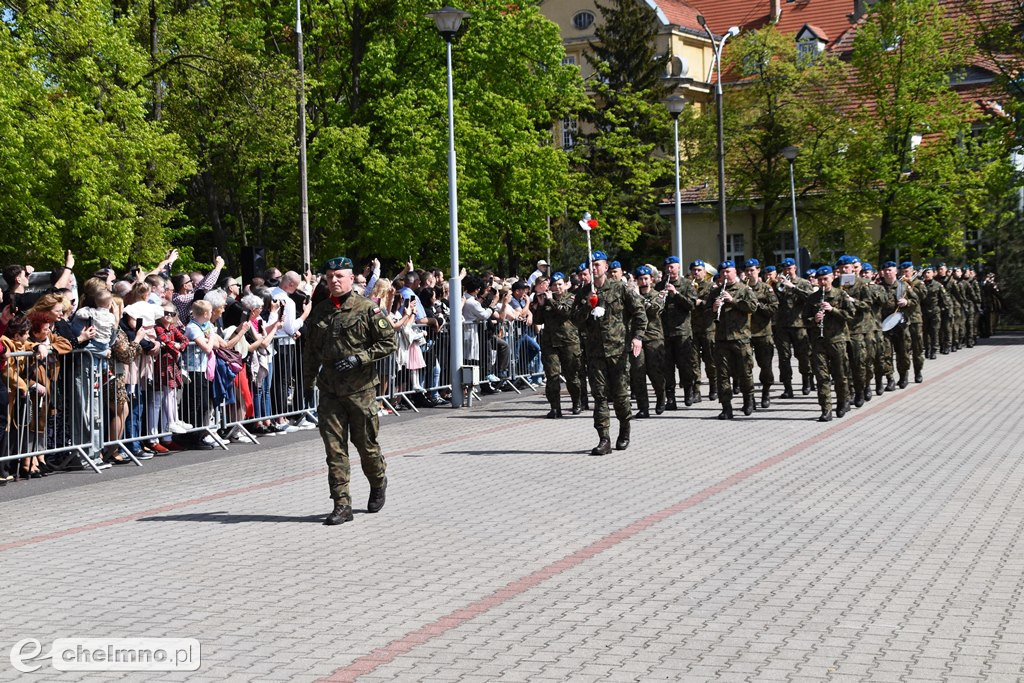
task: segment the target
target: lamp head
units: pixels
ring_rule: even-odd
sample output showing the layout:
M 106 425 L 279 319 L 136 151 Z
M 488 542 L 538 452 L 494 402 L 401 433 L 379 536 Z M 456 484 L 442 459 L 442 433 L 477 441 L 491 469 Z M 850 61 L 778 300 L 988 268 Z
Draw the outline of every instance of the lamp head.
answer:
M 697 18 L 698 23 L 704 28 L 708 27 L 707 26 L 706 20 L 704 16 L 702 15 L 698 15 Z
M 469 13 L 450 6 L 446 6 L 440 9 L 429 12 L 425 15 L 434 20 L 436 27 L 439 32 L 447 41 L 451 41 L 458 32 L 464 19 L 470 16 Z
M 784 148 L 781 152 L 782 156 L 788 160 L 788 161 L 793 162 L 798 155 L 800 150 L 799 147 L 793 146 L 792 145 Z
M 671 95 L 664 100 L 664 103 L 670 114 L 674 117 L 678 117 L 684 110 L 687 104 L 687 101 L 685 97 L 678 95 Z
M 737 26 L 733 26 L 728 29 L 727 34 L 729 37 L 733 37 L 737 36 L 740 32 L 740 28 Z

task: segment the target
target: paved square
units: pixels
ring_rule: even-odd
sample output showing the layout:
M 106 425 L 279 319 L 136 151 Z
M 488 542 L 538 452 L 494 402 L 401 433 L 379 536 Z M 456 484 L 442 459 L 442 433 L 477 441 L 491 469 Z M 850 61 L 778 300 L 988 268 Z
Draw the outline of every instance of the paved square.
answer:
M 19 498 L 1 488 L 0 679 L 20 677 L 7 660 L 14 642 L 33 637 L 46 649 L 56 637 L 193 637 L 202 643 L 202 666 L 197 672 L 160 674 L 164 680 L 640 681 L 655 680 L 1016 681 L 1024 679 L 1024 428 L 1019 389 L 1024 385 L 1024 339 L 1003 336 L 926 364 L 924 383 L 877 398 L 843 419 L 820 425 L 814 396 L 774 402 L 770 410 L 730 422 L 716 421 L 717 405 L 707 402 L 635 424 L 631 449 L 598 459 L 585 454 L 597 442 L 589 415 L 548 421 L 542 395 L 504 396 L 465 410 L 386 419 L 381 433 L 391 480 L 386 508 L 378 515 L 359 514 L 369 492 L 357 466 L 352 467 L 356 521 L 336 528 L 319 524 L 330 507 L 321 445 L 315 431 L 273 440 L 222 457 L 123 475 L 62 475 L 88 483 Z M 61 674 L 43 660 L 40 679 L 153 680 L 153 673 Z

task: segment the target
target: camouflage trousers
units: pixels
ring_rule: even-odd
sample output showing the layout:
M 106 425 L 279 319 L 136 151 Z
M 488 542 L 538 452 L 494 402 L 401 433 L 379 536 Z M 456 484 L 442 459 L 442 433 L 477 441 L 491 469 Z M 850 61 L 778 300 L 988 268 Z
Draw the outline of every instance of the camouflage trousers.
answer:
M 877 330 L 865 337 L 867 347 L 868 361 L 865 368 L 869 378 L 865 385 L 870 386 L 870 379 L 872 375 L 879 380 L 885 377 L 892 372 L 890 359 L 888 366 L 886 364 L 886 358 L 891 356 L 891 351 L 886 351 L 889 347 L 888 342 L 880 331 Z
M 891 375 L 893 371 L 893 356 L 895 356 L 895 367 L 901 378 L 907 375 L 912 364 L 910 332 L 908 323 L 896 327 L 883 335 L 886 345 L 883 349 L 883 365 L 886 370 L 886 375 Z
M 979 323 L 979 315 L 973 302 L 967 308 L 967 312 L 965 316 L 965 340 L 967 344 L 972 345 L 975 343 L 978 337 Z
M 924 345 L 927 353 L 939 352 L 941 340 L 941 329 L 942 317 L 939 311 L 932 313 L 924 312 Z
M 750 341 L 746 340 L 715 340 L 716 375 L 719 399 L 723 404 L 729 402 L 734 393 L 732 378 L 736 377 L 738 392 L 745 396 L 753 394 L 754 389 L 752 375 L 753 360 Z
M 851 334 L 850 339 L 847 343 L 847 350 L 848 362 L 847 373 L 848 387 L 852 386 L 853 391 L 857 394 L 862 394 L 869 385 L 870 367 L 868 353 L 868 346 L 865 334 Z
M 588 374 L 593 402 L 595 428 L 601 437 L 608 437 L 610 432 L 610 416 L 608 402 L 612 401 L 618 421 L 623 424 L 629 421 L 631 409 L 629 387 L 629 362 L 625 353 L 612 358 L 588 358 Z
M 695 347 L 694 339 L 680 336 L 667 338 L 662 344 L 663 352 L 663 375 L 665 391 L 668 396 L 674 397 L 677 384 L 677 379 L 686 392 L 698 382 L 700 368 L 699 363 L 694 363 L 694 356 L 699 352 Z M 647 342 L 644 342 L 646 348 Z
M 765 335 L 751 338 L 754 358 L 759 369 L 759 381 L 763 390 L 771 387 L 774 383 L 775 378 L 773 366 L 774 360 L 775 348 L 772 337 Z
M 911 355 L 913 368 L 916 374 L 920 374 L 923 369 L 925 358 L 925 349 L 923 323 L 911 323 L 908 325 L 911 348 Z
M 847 348 L 845 341 L 833 341 L 826 339 L 816 338 L 812 344 L 812 365 L 817 385 L 818 400 L 823 413 L 833 409 L 832 396 L 832 389 L 830 385 L 830 380 L 834 381 L 837 404 L 843 405 L 849 401 L 849 395 L 847 382 L 848 368 Z
M 326 449 L 330 495 L 337 503 L 351 505 L 349 486 L 350 480 L 349 437 L 359 454 L 361 467 L 372 488 L 383 486 L 387 466 L 378 442 L 379 424 L 374 390 L 370 388 L 353 394 L 337 396 L 328 390 L 321 389 L 318 412 L 319 429 Z
M 694 379 L 694 387 L 696 391 L 700 391 L 701 381 L 701 363 L 702 361 L 708 378 L 708 382 L 711 387 L 717 387 L 716 376 L 716 364 L 714 352 L 715 342 L 711 331 L 695 332 L 692 341 L 691 361 L 692 375 Z
M 649 397 L 647 387 L 648 378 L 658 402 L 664 401 L 666 393 L 666 370 L 674 371 L 666 360 L 666 349 L 663 341 L 659 340 L 643 341 L 643 347 L 639 356 L 634 357 L 629 355 L 631 391 L 636 400 L 638 409 L 644 411 L 649 410 Z
M 573 405 L 579 404 L 581 391 L 580 380 L 581 367 L 580 358 L 580 347 L 576 345 L 570 345 L 551 348 L 543 348 L 541 357 L 546 379 L 545 394 L 551 409 L 560 409 L 561 401 L 561 378 L 565 377 L 565 383 Z
M 775 329 L 774 337 L 778 353 L 780 376 L 780 380 L 786 388 L 791 388 L 793 379 L 792 362 L 793 356 L 797 358 L 799 371 L 802 376 L 811 375 L 810 352 L 810 345 L 806 330 L 802 328 L 790 327 L 780 327 Z

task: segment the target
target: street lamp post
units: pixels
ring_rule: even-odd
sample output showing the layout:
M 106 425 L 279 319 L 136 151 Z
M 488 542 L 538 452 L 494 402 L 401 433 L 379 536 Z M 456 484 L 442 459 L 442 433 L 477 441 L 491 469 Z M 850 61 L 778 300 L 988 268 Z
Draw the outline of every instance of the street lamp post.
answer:
M 462 298 L 459 251 L 456 163 L 454 136 L 453 78 L 452 65 L 452 43 L 464 20 L 470 14 L 447 5 L 441 9 L 430 12 L 426 15 L 433 19 L 437 29 L 446 42 L 447 66 L 448 130 L 449 145 L 448 156 L 450 254 L 450 295 L 449 299 L 450 315 L 450 375 L 452 387 L 452 408 L 461 408 L 463 404 L 461 369 L 463 361 Z
M 727 246 L 726 241 L 726 206 L 724 128 L 722 78 L 721 73 L 721 55 L 727 40 L 739 34 L 740 30 L 737 26 L 730 27 L 718 42 L 709 28 L 705 19 L 702 15 L 698 15 L 697 20 L 704 29 L 712 43 L 715 54 L 714 67 L 717 73 L 715 96 L 717 115 L 718 171 L 719 211 L 719 239 L 720 261 L 724 261 L 726 257 Z
M 303 36 L 301 20 L 301 0 L 296 0 L 296 11 L 297 65 L 299 78 L 298 99 L 298 122 L 299 164 L 300 198 L 300 224 L 302 249 L 303 275 L 310 266 L 310 246 L 307 165 L 306 122 L 306 108 L 304 86 L 304 61 Z
M 799 152 L 799 147 L 793 146 L 788 146 L 781 151 L 783 157 L 789 162 L 789 169 L 791 196 L 792 222 L 793 239 L 794 247 L 794 259 L 797 264 L 798 274 L 803 272 L 800 262 L 799 239 L 798 225 L 795 196 L 794 165 Z
M 674 143 L 675 195 L 675 220 L 673 238 L 673 255 L 677 256 L 682 264 L 683 261 L 682 254 L 681 196 L 680 187 L 679 123 L 679 117 L 684 110 L 687 102 L 683 96 L 673 95 L 665 99 L 665 104 L 674 121 Z

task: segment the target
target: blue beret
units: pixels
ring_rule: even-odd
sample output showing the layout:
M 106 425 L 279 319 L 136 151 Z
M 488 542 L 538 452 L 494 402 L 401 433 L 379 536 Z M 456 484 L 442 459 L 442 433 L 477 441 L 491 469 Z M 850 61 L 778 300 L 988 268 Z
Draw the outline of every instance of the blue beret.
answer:
M 900 263 L 899 268 L 906 269 L 913 269 L 914 267 L 913 263 L 910 261 L 905 261 Z
M 565 281 L 565 275 L 561 272 L 554 272 L 549 280 L 553 281 Z
M 751 258 L 746 260 L 744 264 L 744 268 L 759 267 L 761 265 L 759 260 L 755 258 Z
M 782 260 L 781 265 L 784 267 L 795 266 L 796 264 L 795 260 L 792 258 L 786 258 Z
M 838 258 L 836 263 L 838 267 L 844 265 L 851 263 L 849 256 L 844 254 Z
M 897 267 L 897 263 L 893 261 L 889 260 L 891 261 L 886 261 L 882 263 L 881 267 L 884 268 Z
M 621 268 L 621 263 L 618 261 L 612 261 L 610 264 L 610 268 Z
M 924 267 L 922 272 L 933 271 L 934 273 L 934 267 L 928 265 Z
M 605 252 L 599 250 L 592 253 L 591 258 L 594 261 L 603 260 L 607 262 L 608 258 Z
M 764 268 L 764 272 L 767 273 L 775 272 L 777 271 L 776 267 L 772 265 L 769 265 Z
M 863 262 L 862 265 L 862 270 L 865 271 L 873 271 L 874 269 L 871 263 L 869 262 Z
M 817 273 L 817 269 L 813 268 L 809 268 L 805 273 L 806 277 L 814 277 Z
M 719 264 L 718 270 L 720 271 L 729 268 L 735 268 L 735 261 L 726 259 Z
M 701 259 L 695 259 L 694 261 L 690 263 L 690 268 L 700 267 L 704 267 L 706 266 L 705 262 Z
M 851 264 L 857 264 L 861 263 L 861 259 L 857 256 L 852 254 L 849 258 Z
M 646 265 L 641 265 L 636 268 L 634 272 L 637 277 L 644 275 L 652 275 L 653 273 L 652 269 Z
M 669 256 L 665 258 L 664 263 L 665 265 L 674 264 L 680 264 L 681 262 L 678 256 Z
M 588 270 L 588 264 L 585 262 L 583 262 L 578 265 L 577 270 L 578 273 L 581 272 Z
M 815 271 L 815 275 L 820 276 L 833 274 L 833 267 L 826 265 L 820 267 Z

